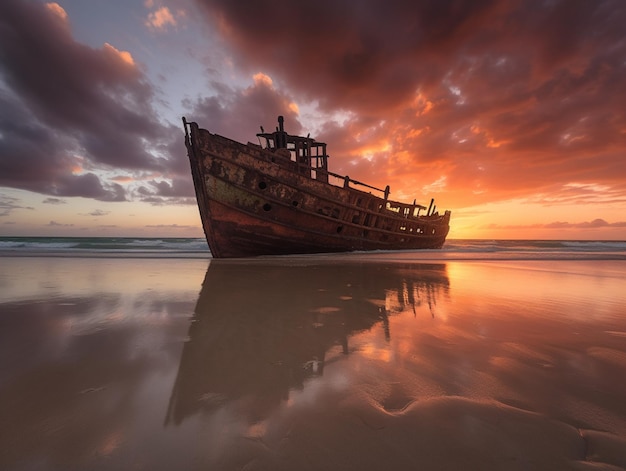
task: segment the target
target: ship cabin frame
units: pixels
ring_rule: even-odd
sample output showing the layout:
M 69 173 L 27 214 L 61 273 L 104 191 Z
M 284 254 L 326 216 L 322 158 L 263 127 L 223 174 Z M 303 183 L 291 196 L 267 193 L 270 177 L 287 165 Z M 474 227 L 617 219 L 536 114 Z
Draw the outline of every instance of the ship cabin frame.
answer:
M 280 152 L 279 149 L 286 149 L 289 153 L 290 160 L 298 163 L 298 171 L 302 174 L 308 175 L 311 178 L 328 183 L 328 163 L 327 144 L 316 140 L 307 136 L 306 137 L 291 135 L 284 131 L 284 118 L 279 115 L 276 131 L 271 133 L 265 133 L 261 126 L 262 132 L 257 134 L 262 148 Z
M 417 203 L 414 200 L 413 204 L 404 204 L 397 202 L 392 202 L 388 200 L 390 189 L 388 185 L 383 189 L 375 187 L 339 174 L 334 173 L 328 170 L 328 163 L 327 144 L 311 138 L 288 134 L 284 129 L 284 116 L 278 116 L 278 125 L 275 132 L 266 133 L 261 125 L 261 133 L 257 134 L 261 148 L 268 149 L 288 159 L 295 164 L 299 173 L 308 177 L 329 184 L 329 175 L 342 182 L 345 189 L 349 188 L 350 184 L 367 188 L 381 193 L 386 204 L 378 206 L 379 211 L 383 208 L 388 211 L 397 213 L 406 218 L 420 218 L 420 210 L 426 210 L 426 216 L 434 215 L 436 211 L 433 198 L 428 208 Z M 360 207 L 362 198 L 357 195 L 355 204 Z

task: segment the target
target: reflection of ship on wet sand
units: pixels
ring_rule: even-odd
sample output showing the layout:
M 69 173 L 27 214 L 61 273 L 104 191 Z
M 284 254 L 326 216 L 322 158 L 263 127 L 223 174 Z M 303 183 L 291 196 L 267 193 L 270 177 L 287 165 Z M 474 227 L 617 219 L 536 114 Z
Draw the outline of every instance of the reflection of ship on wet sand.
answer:
M 258 420 L 287 398 L 291 389 L 302 388 L 306 378 L 322 374 L 327 352 L 338 345 L 344 354 L 349 353 L 348 338 L 357 332 L 367 330 L 380 323 L 388 340 L 390 335 L 388 317 L 396 312 L 428 305 L 430 315 L 438 295 L 447 295 L 449 284 L 444 264 L 318 263 L 295 266 L 263 261 L 243 263 L 213 260 L 206 275 L 189 332 L 189 339 L 184 347 L 165 422 L 180 423 L 187 417 L 201 411 L 210 411 L 229 401 L 241 401 L 250 422 Z

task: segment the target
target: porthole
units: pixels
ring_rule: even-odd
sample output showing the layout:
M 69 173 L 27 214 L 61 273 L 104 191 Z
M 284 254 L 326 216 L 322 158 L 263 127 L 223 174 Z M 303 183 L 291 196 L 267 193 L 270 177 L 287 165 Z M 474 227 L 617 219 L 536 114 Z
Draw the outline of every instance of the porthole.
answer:
M 270 204 L 269 203 L 265 203 L 263 206 L 263 210 L 266 211 L 266 212 L 271 210 L 272 208 Z
M 267 188 L 267 186 L 266 182 L 262 181 L 261 180 L 258 184 L 259 189 L 263 190 Z
M 293 202 L 292 200 L 292 205 L 295 207 L 297 207 L 299 203 L 297 202 L 299 201 L 294 200 Z
M 338 234 L 342 232 L 343 228 L 343 226 L 338 226 L 336 230 L 336 231 Z

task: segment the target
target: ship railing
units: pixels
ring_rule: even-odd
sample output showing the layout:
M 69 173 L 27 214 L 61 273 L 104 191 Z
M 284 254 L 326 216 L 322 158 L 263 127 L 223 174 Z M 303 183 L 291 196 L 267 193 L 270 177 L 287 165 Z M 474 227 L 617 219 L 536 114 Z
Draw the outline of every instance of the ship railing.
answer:
M 345 188 L 350 188 L 350 184 L 356 185 L 368 188 L 381 193 L 386 201 L 386 205 L 381 208 L 391 213 L 395 213 L 400 215 L 407 219 L 417 219 L 425 216 L 427 217 L 436 215 L 436 209 L 434 205 L 434 199 L 431 200 L 429 207 L 418 204 L 414 201 L 413 204 L 404 204 L 397 202 L 390 202 L 388 199 L 390 192 L 389 184 L 383 189 L 352 179 L 348 176 L 341 175 L 330 171 L 322 167 L 315 167 L 305 163 L 299 162 L 294 162 L 297 166 L 299 173 L 309 174 L 311 178 L 327 182 L 336 186 L 342 186 Z M 427 210 L 425 215 L 420 216 L 421 210 Z M 331 182 L 329 177 L 336 179 L 336 182 Z M 325 155 L 326 159 L 329 156 Z
M 390 188 L 387 184 L 385 190 L 353 179 L 346 175 L 342 175 L 332 172 L 321 167 L 313 167 L 299 162 L 297 167 L 312 171 L 315 176 L 314 179 L 322 179 L 319 174 L 332 177 L 337 179 L 335 186 L 342 186 L 345 188 L 349 188 L 351 184 L 365 187 L 379 192 L 383 194 L 385 201 L 388 197 L 390 192 Z
M 427 210 L 426 216 L 430 216 L 435 213 L 435 209 L 433 205 L 435 199 L 431 200 L 430 208 L 419 204 L 414 201 L 413 204 L 405 204 L 394 202 L 395 205 L 390 203 L 388 199 L 390 192 L 389 184 L 383 189 L 352 179 L 348 176 L 341 175 L 320 167 L 315 167 L 302 163 L 298 163 L 298 168 L 306 172 L 311 172 L 312 178 L 325 181 L 336 186 L 342 186 L 345 188 L 350 188 L 350 184 L 361 186 L 380 192 L 387 203 L 383 208 L 387 211 L 402 215 L 405 218 L 419 218 L 421 210 Z M 333 177 L 337 182 L 331 182 L 328 177 Z

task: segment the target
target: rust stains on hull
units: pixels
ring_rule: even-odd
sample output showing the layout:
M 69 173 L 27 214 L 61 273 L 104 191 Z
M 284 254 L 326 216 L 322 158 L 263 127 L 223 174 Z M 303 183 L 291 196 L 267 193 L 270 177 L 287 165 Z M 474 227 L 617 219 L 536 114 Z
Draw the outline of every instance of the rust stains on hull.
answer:
M 440 249 L 448 235 L 450 211 L 441 215 L 432 207 L 397 202 L 388 200 L 389 189 L 378 189 L 327 171 L 326 145 L 309 138 L 288 135 L 281 130 L 274 133 L 257 135 L 268 140 L 267 148 L 252 144 L 243 144 L 209 132 L 185 121 L 186 142 L 202 224 L 212 254 L 215 258 L 373 250 Z M 370 191 L 359 190 L 353 186 L 360 186 Z M 372 190 L 384 194 L 378 197 Z

